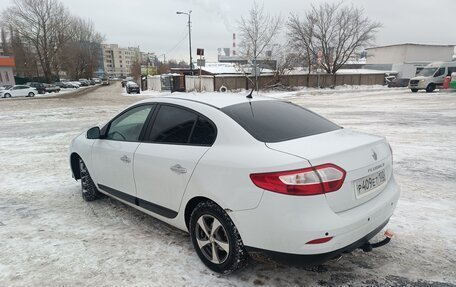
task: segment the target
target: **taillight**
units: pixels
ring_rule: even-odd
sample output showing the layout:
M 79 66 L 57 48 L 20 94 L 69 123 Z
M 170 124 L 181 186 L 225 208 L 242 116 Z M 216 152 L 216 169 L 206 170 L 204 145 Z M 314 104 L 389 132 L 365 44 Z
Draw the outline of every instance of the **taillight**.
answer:
M 314 195 L 337 191 L 342 185 L 344 181 L 346 173 L 342 168 L 332 164 L 325 164 L 318 166 L 296 170 L 279 172 L 251 174 L 250 177 L 255 185 L 263 189 L 283 194 L 304 196 L 309 195 Z

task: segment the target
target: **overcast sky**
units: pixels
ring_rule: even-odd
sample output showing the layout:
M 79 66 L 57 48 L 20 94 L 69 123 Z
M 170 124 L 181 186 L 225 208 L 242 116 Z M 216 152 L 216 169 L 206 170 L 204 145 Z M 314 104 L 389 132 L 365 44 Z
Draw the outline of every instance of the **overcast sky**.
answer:
M 154 52 L 158 55 L 166 54 L 166 58 L 182 59 L 188 61 L 187 15 L 176 15 L 175 11 L 185 11 L 192 10 L 192 41 L 193 55 L 196 55 L 196 48 L 205 48 L 206 58 L 210 61 L 217 61 L 217 48 L 232 47 L 232 33 L 237 31 L 237 22 L 241 16 L 245 16 L 252 5 L 253 0 L 130 0 L 126 1 L 102 0 L 60 0 L 68 7 L 72 13 L 82 17 L 92 19 L 97 30 L 106 36 L 106 43 L 116 43 L 122 46 L 139 46 L 142 51 Z M 362 7 L 369 18 L 382 23 L 383 27 L 377 36 L 376 45 L 383 45 L 409 42 L 418 43 L 443 44 L 456 44 L 456 29 L 455 22 L 456 0 L 344 0 L 348 4 L 352 3 L 356 6 Z M 304 13 L 311 3 L 319 3 L 313 0 L 269 0 L 257 2 L 263 3 L 266 11 L 271 14 L 280 15 L 285 18 L 292 12 L 297 13 Z M 0 9 L 10 5 L 13 0 L 0 0 Z M 339 0 L 328 0 L 328 2 L 335 2 Z

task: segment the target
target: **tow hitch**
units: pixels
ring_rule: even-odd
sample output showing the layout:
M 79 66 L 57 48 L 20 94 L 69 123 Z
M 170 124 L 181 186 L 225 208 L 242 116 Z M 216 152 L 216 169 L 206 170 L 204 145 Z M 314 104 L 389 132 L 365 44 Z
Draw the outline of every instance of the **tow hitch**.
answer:
M 361 249 L 365 252 L 369 252 L 376 248 L 383 246 L 390 242 L 393 236 L 394 236 L 394 231 L 393 233 L 390 229 L 386 230 L 384 234 L 385 238 L 383 240 L 376 243 L 373 243 L 367 242 L 359 248 Z

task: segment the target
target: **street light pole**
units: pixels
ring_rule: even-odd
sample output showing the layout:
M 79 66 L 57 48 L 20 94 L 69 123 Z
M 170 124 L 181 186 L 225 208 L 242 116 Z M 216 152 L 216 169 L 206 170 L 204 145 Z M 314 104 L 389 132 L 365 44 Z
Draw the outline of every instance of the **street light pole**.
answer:
M 188 13 L 184 12 L 179 12 L 181 11 L 176 12 L 176 14 L 183 14 L 188 15 L 188 21 L 189 39 L 189 55 L 190 61 L 189 65 L 190 65 L 191 74 L 193 75 L 193 69 L 192 56 L 191 39 L 191 11 L 190 9 Z

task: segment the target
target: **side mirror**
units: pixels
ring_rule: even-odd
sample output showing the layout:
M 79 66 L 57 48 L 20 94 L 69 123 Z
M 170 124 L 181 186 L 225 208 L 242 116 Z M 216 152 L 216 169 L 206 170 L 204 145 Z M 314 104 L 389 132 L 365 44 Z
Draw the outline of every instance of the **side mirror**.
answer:
M 87 139 L 100 139 L 100 128 L 98 127 L 93 127 L 89 129 L 86 134 Z

